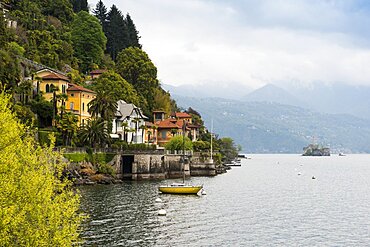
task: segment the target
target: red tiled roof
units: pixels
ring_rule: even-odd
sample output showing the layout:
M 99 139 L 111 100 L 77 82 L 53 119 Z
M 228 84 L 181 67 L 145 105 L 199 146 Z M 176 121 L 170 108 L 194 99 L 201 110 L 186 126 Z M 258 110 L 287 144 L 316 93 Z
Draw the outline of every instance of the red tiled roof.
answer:
M 81 91 L 85 92 L 92 93 L 96 94 L 97 93 L 91 90 L 75 84 L 70 84 L 73 85 L 66 90 L 69 91 Z
M 176 112 L 175 114 L 176 118 L 191 118 L 191 115 L 185 112 Z
M 89 73 L 92 74 L 101 74 L 107 71 L 106 69 L 96 69 L 98 70 L 93 70 Z
M 57 74 L 52 73 L 48 75 L 42 77 L 43 80 L 63 80 L 69 82 L 69 78 L 65 76 Z
M 159 121 L 155 124 L 159 127 L 157 128 L 163 128 L 161 129 L 165 128 L 176 129 L 182 128 L 176 124 L 176 121 L 174 121 L 171 119 L 166 119 L 162 121 Z

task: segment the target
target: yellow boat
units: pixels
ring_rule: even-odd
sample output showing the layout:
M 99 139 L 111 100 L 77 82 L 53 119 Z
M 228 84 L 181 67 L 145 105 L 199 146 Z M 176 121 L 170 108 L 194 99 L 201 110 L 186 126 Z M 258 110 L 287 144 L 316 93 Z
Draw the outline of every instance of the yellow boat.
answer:
M 165 186 L 159 186 L 159 191 L 163 192 L 161 193 L 174 194 L 197 194 L 203 187 L 203 185 L 195 186 L 190 185 L 186 185 L 182 183 L 173 183 L 173 184 Z

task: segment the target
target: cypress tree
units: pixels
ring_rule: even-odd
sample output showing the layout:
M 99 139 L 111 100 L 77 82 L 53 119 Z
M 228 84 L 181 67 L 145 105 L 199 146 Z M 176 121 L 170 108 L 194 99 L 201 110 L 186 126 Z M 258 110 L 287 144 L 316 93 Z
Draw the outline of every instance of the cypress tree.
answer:
M 103 30 L 106 34 L 107 22 L 108 21 L 107 18 L 108 18 L 107 9 L 104 4 L 101 0 L 99 0 L 99 1 L 96 5 L 95 9 L 93 10 L 94 16 L 98 18 L 103 28 Z
M 127 45 L 127 47 L 131 47 L 129 46 L 135 47 L 142 48 L 141 44 L 139 42 L 140 36 L 138 35 L 139 33 L 137 30 L 135 25 L 129 14 L 127 13 L 125 21 L 127 28 L 128 35 L 129 41 Z
M 127 29 L 123 15 L 122 15 L 120 10 L 118 10 L 116 6 L 114 5 L 113 4 L 108 14 L 108 21 L 106 30 L 107 44 L 107 51 L 111 56 L 113 60 L 116 60 L 116 58 L 119 52 L 127 47 L 128 41 L 128 36 Z

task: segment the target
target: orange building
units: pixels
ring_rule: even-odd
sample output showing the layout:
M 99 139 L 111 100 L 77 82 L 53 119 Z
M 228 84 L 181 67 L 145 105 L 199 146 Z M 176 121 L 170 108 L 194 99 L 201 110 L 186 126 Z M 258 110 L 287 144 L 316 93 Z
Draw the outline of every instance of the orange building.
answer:
M 192 124 L 192 118 L 190 114 L 183 112 L 177 112 L 173 114 L 171 118 L 163 119 L 156 121 L 155 124 L 157 128 L 157 144 L 160 146 L 164 146 L 174 136 L 183 135 L 183 131 L 185 131 L 185 135 L 191 138 L 192 142 L 196 140 L 199 127 Z M 154 119 L 160 119 L 159 115 L 160 116 L 165 117 L 162 111 L 155 111 L 154 114 Z M 184 126 L 185 123 L 185 128 Z
M 38 92 L 43 92 L 43 97 L 48 101 L 53 100 L 54 91 L 56 95 L 63 94 L 67 95 L 67 100 L 63 104 L 67 111 L 74 113 L 78 118 L 78 125 L 82 125 L 87 121 L 85 120 L 92 116 L 88 113 L 88 103 L 96 97 L 96 93 L 93 91 L 78 85 L 72 84 L 67 76 L 60 72 L 49 69 L 44 69 L 37 72 L 34 77 L 34 86 Z M 62 103 L 58 102 L 58 107 L 61 107 Z
M 66 103 L 66 110 L 71 112 L 75 114 L 78 118 L 78 125 L 84 125 L 86 122 L 91 116 L 88 111 L 89 109 L 88 104 L 96 97 L 96 93 L 93 91 L 78 85 L 72 84 L 70 84 L 70 86 L 67 90 L 68 99 Z

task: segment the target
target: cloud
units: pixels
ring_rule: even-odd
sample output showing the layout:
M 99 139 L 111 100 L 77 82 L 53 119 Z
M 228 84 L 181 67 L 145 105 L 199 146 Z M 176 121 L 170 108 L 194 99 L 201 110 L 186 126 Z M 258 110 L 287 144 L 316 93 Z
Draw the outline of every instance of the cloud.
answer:
M 339 82 L 354 84 L 370 85 L 370 74 L 367 69 L 370 65 L 369 32 L 367 30 L 370 25 L 370 8 L 366 1 L 334 0 L 272 0 L 268 1 L 252 0 L 238 1 L 204 0 L 159 0 L 155 1 L 145 0 L 135 0 L 113 1 L 104 1 L 107 7 L 114 3 L 125 13 L 129 11 L 142 37 L 141 42 L 144 48 L 158 68 L 158 76 L 162 82 L 171 85 L 238 82 L 250 87 L 256 88 L 267 83 L 292 81 L 307 84 L 314 81 Z

